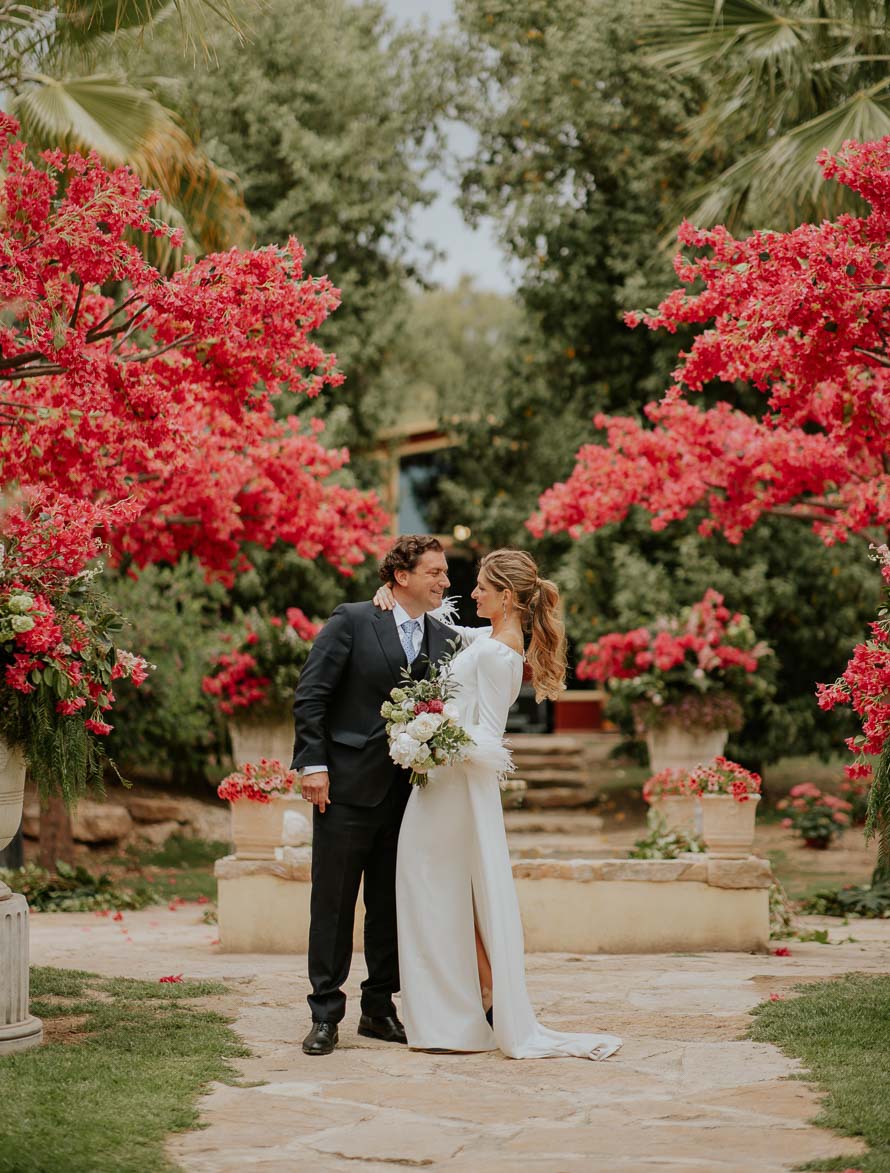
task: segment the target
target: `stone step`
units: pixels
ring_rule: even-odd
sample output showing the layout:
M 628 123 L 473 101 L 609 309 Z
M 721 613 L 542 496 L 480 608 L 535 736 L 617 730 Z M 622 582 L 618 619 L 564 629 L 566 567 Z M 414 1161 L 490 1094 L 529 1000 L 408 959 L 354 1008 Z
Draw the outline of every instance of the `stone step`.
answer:
M 590 784 L 590 772 L 586 769 L 562 770 L 543 767 L 531 769 L 518 766 L 514 774 L 523 780 L 530 786 L 586 786 Z
M 512 811 L 505 816 L 505 823 L 508 834 L 515 833 L 542 834 L 558 836 L 569 835 L 597 834 L 603 830 L 604 819 L 599 815 L 578 811 L 567 813 L 535 812 L 524 810 Z
M 578 770 L 585 766 L 587 760 L 584 754 L 570 755 L 566 754 L 552 755 L 514 751 L 513 756 L 515 762 L 520 763 L 525 768 L 532 769 L 536 768 L 569 769 Z
M 576 787 L 530 788 L 524 792 L 523 805 L 524 809 L 562 809 L 591 806 L 597 803 L 599 796 L 599 788 L 590 786 Z
M 522 750 L 536 751 L 548 753 L 563 752 L 573 753 L 583 749 L 587 738 L 577 737 L 571 735 L 547 734 L 513 734 L 508 734 L 507 739 L 514 752 Z

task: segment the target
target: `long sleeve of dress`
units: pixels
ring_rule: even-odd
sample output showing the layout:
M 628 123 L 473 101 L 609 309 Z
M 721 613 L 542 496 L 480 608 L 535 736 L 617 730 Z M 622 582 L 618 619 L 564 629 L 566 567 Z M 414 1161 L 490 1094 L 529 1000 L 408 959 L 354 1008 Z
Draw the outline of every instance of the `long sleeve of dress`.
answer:
M 450 623 L 449 625 L 453 630 L 457 632 L 460 638 L 461 647 L 465 649 L 482 636 L 490 637 L 491 629 L 489 626 L 465 627 Z
M 507 773 L 513 769 L 511 754 L 502 741 L 509 711 L 518 694 L 522 676 L 522 658 L 498 640 L 490 639 L 478 650 L 477 665 L 477 689 L 475 719 L 467 730 L 475 744 L 470 750 L 466 759 L 472 766 L 495 770 L 499 775 Z

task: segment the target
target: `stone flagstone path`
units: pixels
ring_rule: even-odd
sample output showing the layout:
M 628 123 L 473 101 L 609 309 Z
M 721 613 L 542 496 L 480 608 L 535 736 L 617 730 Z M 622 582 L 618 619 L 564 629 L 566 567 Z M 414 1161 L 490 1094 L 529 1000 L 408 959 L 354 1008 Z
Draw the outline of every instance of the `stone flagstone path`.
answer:
M 304 1057 L 298 1045 L 307 1027 L 305 957 L 223 955 L 213 943 L 216 929 L 201 922 L 201 909 L 191 904 L 175 911 L 151 909 L 126 915 L 123 925 L 88 914 L 38 915 L 32 919 L 32 962 L 147 979 L 184 971 L 186 977 L 226 979 L 233 991 L 228 1008 L 254 1057 L 238 1062 L 245 1087 L 214 1085 L 200 1109 L 206 1128 L 170 1138 L 169 1157 L 193 1173 L 385 1173 L 401 1167 L 464 1173 L 609 1173 L 654 1170 L 778 1173 L 813 1159 L 856 1154 L 860 1145 L 809 1124 L 820 1104 L 814 1090 L 792 1077 L 800 1067 L 771 1046 L 744 1040 L 750 1008 L 773 993 L 786 993 L 795 982 L 850 972 L 890 971 L 890 923 L 858 922 L 832 930 L 833 945 L 791 942 L 792 957 L 734 954 L 627 956 L 531 955 L 528 960 L 529 991 L 545 1024 L 566 1029 L 602 1029 L 625 1036 L 624 1049 L 603 1064 L 569 1059 L 514 1062 L 497 1055 L 429 1055 L 357 1037 L 357 997 L 351 1000 L 339 1048 L 331 1057 Z M 348 992 L 355 996 L 364 970 L 359 956 Z M 833 923 L 808 917 L 807 927 Z

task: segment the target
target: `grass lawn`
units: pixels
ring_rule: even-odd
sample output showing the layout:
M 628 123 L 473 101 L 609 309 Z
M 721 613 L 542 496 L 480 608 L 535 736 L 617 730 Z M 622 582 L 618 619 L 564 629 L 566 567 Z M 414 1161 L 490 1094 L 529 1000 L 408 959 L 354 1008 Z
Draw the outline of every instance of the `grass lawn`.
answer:
M 230 1060 L 247 1053 L 218 1008 L 227 987 L 217 982 L 186 982 L 175 984 L 104 978 L 81 971 L 34 967 L 31 979 L 31 1011 L 43 1019 L 48 1041 L 37 1049 L 0 1059 L 0 1172 L 5 1173 L 169 1173 L 176 1168 L 164 1156 L 163 1145 L 168 1134 L 197 1126 L 197 1097 L 209 1082 L 234 1078 Z
M 753 1039 L 777 1045 L 788 1055 L 801 1059 L 813 1080 L 826 1093 L 823 1109 L 815 1122 L 844 1135 L 861 1137 L 870 1147 L 867 1155 L 805 1165 L 807 1169 L 833 1170 L 858 1169 L 865 1173 L 890 1173 L 890 977 L 852 974 L 842 978 L 798 987 L 800 993 L 784 1001 L 763 1003 L 754 1010 Z
M 215 902 L 217 895 L 217 886 L 213 871 L 215 861 L 230 853 L 229 843 L 174 834 L 159 848 L 132 849 L 126 855 L 109 859 L 110 871 L 122 873 L 122 883 L 134 885 L 145 881 L 165 902 L 178 896 L 188 901 L 203 897 Z

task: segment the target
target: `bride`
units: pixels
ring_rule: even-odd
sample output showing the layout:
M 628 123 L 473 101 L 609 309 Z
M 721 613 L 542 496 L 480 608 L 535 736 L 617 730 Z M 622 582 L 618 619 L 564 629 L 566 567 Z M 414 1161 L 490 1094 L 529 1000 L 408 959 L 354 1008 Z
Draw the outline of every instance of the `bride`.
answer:
M 565 636 L 558 614 L 559 593 L 552 582 L 539 578 L 534 560 L 524 551 L 502 549 L 484 556 L 473 595 L 479 617 L 490 620 L 491 627 L 458 628 L 462 647 L 450 664 L 460 722 L 476 743 L 466 761 L 430 771 L 428 785 L 411 793 L 399 836 L 396 888 L 403 1015 L 409 1044 L 413 1049 L 470 1052 L 496 1050 L 516 1059 L 568 1056 L 605 1059 L 621 1047 L 621 1039 L 610 1034 L 560 1033 L 541 1026 L 535 1018 L 526 989 L 523 937 L 501 806 L 499 776 L 511 764 L 502 740 L 510 707 L 518 695 L 527 661 L 538 698 L 555 698 L 564 686 Z M 395 601 L 385 586 L 373 599 L 379 608 L 390 609 Z

